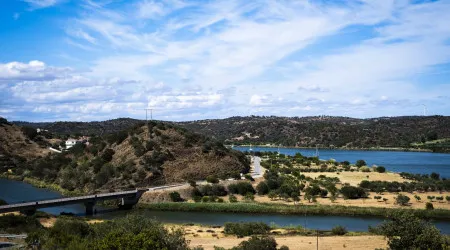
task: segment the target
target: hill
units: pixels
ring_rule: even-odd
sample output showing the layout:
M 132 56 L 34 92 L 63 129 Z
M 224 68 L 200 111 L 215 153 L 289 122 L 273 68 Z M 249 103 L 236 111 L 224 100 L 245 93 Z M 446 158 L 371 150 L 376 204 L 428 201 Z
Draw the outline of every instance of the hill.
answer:
M 240 144 L 268 144 L 288 146 L 311 147 L 317 146 L 335 148 L 370 148 L 374 147 L 405 148 L 417 147 L 436 151 L 447 151 L 450 147 L 449 143 L 437 144 L 427 144 L 423 142 L 450 137 L 450 116 L 428 116 L 382 117 L 378 118 L 364 119 L 341 117 L 264 117 L 252 116 L 250 117 L 233 117 L 225 119 L 196 121 L 179 123 L 183 127 L 229 143 Z M 420 142 L 425 144 L 416 144 Z
M 262 145 L 267 144 L 288 146 L 309 147 L 319 146 L 329 148 L 408 148 L 427 149 L 439 152 L 450 152 L 450 116 L 419 116 L 385 117 L 365 119 L 342 117 L 286 117 L 264 116 L 251 116 L 249 117 L 232 117 L 224 119 L 218 119 L 171 123 L 229 144 L 257 144 Z M 123 130 L 135 125 L 143 121 L 127 118 L 120 118 L 101 122 L 65 122 L 43 123 L 12 122 L 15 124 L 47 129 L 52 132 L 61 135 L 100 135 Z
M 126 130 L 99 136 L 91 137 L 88 145 L 82 144 L 77 144 L 66 152 L 59 154 L 38 155 L 12 169 L 14 175 L 24 178 L 29 177 L 60 186 L 70 191 L 78 191 L 88 193 L 97 190 L 120 190 L 142 186 L 148 186 L 185 181 L 190 179 L 203 180 L 209 175 L 216 175 L 220 178 L 227 178 L 238 172 L 248 173 L 250 163 L 243 153 L 225 148 L 222 143 L 211 140 L 207 137 L 192 133 L 181 127 L 161 122 L 149 122 L 148 125 L 140 123 Z M 22 149 L 26 151 L 30 149 L 25 145 Z M 4 125 L 11 127 L 18 127 L 11 125 Z
M 19 126 L 24 126 L 49 130 L 53 133 L 61 135 L 100 135 L 107 134 L 120 131 L 125 130 L 137 124 L 142 123 L 142 121 L 140 120 L 128 118 L 119 118 L 117 119 L 108 120 L 104 121 L 84 122 L 67 122 L 63 121 L 53 122 L 36 122 L 36 123 L 20 121 L 11 122 Z

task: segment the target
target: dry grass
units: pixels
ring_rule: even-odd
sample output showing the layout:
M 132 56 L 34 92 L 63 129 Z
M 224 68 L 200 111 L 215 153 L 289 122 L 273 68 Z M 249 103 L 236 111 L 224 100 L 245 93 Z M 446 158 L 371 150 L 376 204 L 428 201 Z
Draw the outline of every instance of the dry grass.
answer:
M 313 173 L 304 172 L 303 174 L 308 177 L 315 178 L 320 175 L 324 175 L 328 177 L 338 177 L 342 183 L 349 183 L 350 185 L 357 186 L 362 180 L 377 181 L 385 181 L 394 182 L 392 181 L 402 182 L 409 181 L 402 178 L 398 173 L 394 173 L 390 172 L 389 173 L 367 172 L 341 172 L 338 174 L 337 172 Z M 369 178 L 366 177 L 369 176 Z

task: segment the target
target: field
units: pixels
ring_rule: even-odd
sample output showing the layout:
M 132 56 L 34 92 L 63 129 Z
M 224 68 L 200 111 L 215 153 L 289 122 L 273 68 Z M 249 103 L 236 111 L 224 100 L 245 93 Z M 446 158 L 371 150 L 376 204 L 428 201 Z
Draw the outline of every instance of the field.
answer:
M 241 242 L 248 239 L 248 237 L 240 238 L 233 236 L 227 236 L 222 233 L 221 234 L 222 228 L 217 228 L 198 226 L 182 226 L 186 233 L 186 237 L 190 242 L 191 247 L 201 246 L 206 250 L 214 249 L 214 246 L 220 246 L 228 249 L 238 245 Z M 362 236 L 334 236 L 318 237 L 319 249 L 366 249 L 387 248 L 387 242 L 383 236 L 364 235 Z M 281 235 L 279 236 L 274 236 L 279 246 L 283 245 L 288 246 L 290 250 L 303 249 L 316 249 L 317 240 L 316 236 L 293 236 Z M 283 234 L 283 229 L 272 230 Z

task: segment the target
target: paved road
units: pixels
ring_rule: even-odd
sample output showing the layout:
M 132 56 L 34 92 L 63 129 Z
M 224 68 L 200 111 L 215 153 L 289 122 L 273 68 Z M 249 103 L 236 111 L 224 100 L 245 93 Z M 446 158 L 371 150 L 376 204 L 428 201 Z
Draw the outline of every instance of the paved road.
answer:
M 253 159 L 253 172 L 252 177 L 257 178 L 261 177 L 263 176 L 262 169 L 261 164 L 260 166 L 261 158 L 257 156 L 254 156 Z

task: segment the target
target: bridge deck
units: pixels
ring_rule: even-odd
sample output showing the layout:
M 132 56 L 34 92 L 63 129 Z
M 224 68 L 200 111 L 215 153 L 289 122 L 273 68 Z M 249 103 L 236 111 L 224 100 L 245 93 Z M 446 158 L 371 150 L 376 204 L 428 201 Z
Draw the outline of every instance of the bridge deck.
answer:
M 75 197 L 62 198 L 46 200 L 31 202 L 26 202 L 6 205 L 0 206 L 0 213 L 5 212 L 18 211 L 27 209 L 34 208 L 38 209 L 58 205 L 63 205 L 81 203 L 91 201 L 99 201 L 111 199 L 122 198 L 132 195 L 136 195 L 140 191 L 136 190 L 129 191 L 125 191 L 119 192 L 98 194 L 94 195 L 90 195 Z

